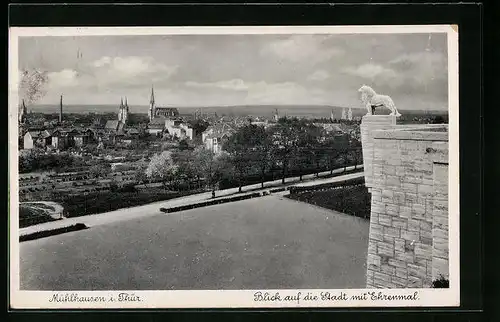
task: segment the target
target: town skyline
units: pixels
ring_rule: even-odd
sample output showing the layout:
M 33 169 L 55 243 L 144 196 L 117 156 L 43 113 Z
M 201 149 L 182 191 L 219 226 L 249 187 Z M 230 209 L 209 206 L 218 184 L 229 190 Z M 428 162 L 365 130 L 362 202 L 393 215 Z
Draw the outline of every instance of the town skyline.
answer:
M 130 36 L 24 37 L 19 40 L 19 70 L 41 70 L 47 74 L 47 83 L 43 85 L 44 95 L 38 100 L 27 103 L 32 106 L 57 104 L 59 96 L 63 95 L 67 105 L 116 105 L 121 97 L 127 97 L 129 104 L 135 106 L 147 106 L 150 90 L 154 86 L 158 105 L 184 107 L 213 106 L 299 105 L 330 106 L 362 108 L 357 91 L 360 85 L 376 83 L 375 90 L 392 96 L 400 109 L 447 110 L 447 49 L 446 34 L 423 34 L 275 35 L 208 35 Z

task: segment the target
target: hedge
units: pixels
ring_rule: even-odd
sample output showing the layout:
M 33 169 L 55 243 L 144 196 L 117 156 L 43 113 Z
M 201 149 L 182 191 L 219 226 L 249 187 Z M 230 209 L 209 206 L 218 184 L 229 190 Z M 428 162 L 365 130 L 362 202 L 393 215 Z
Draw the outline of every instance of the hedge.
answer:
M 238 201 L 254 198 L 262 196 L 261 193 L 252 193 L 250 194 L 244 195 L 227 198 L 218 199 L 192 204 L 175 207 L 169 208 L 160 208 L 160 211 L 167 213 L 171 213 L 198 208 L 215 205 Z
M 20 242 L 38 239 L 41 238 L 57 235 L 69 232 L 77 231 L 87 229 L 89 228 L 84 224 L 82 223 L 78 223 L 73 225 L 65 227 L 48 230 L 40 231 L 33 233 L 19 236 L 19 240 Z
M 325 190 L 336 188 L 346 187 L 351 186 L 364 185 L 365 181 L 364 176 L 357 178 L 353 179 L 349 179 L 335 182 L 322 184 L 311 186 L 296 186 L 290 187 L 290 193 L 293 194 L 305 192 Z

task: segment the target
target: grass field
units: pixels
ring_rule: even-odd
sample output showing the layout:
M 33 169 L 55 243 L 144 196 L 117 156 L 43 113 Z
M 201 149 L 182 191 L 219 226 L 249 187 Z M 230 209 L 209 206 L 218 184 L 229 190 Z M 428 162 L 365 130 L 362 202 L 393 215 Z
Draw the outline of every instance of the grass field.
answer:
M 371 208 L 371 202 L 370 195 L 367 188 L 363 185 L 359 185 L 357 186 L 346 187 L 334 189 L 327 189 L 320 191 L 300 192 L 302 193 L 291 194 L 287 196 L 288 198 L 304 202 L 340 212 L 362 218 L 370 218 Z
M 369 225 L 368 221 L 277 196 L 270 196 L 203 208 L 92 227 L 86 230 L 20 243 L 20 267 L 21 289 L 60 290 L 109 290 L 225 289 L 320 288 L 365 288 L 365 269 Z

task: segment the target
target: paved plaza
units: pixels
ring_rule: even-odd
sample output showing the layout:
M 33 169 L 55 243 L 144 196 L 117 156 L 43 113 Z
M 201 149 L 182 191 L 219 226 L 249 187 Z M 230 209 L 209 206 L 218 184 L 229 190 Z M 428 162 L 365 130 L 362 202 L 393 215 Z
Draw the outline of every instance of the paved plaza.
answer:
M 214 289 L 363 288 L 366 282 L 365 277 L 369 221 L 307 204 L 291 200 L 276 195 L 169 214 L 153 214 L 129 220 L 105 223 L 86 230 L 20 243 L 20 257 L 21 289 L 36 290 L 157 290 Z

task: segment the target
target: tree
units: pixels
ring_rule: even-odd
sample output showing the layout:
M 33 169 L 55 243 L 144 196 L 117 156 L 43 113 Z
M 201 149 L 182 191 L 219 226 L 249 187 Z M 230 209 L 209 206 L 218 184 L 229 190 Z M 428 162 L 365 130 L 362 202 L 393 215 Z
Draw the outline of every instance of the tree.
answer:
M 227 165 L 227 155 L 223 153 L 217 155 L 201 146 L 196 148 L 193 152 L 193 159 L 192 161 L 193 167 L 198 178 L 204 178 L 207 180 L 208 184 L 212 191 L 212 196 L 215 197 L 215 191 L 222 176 L 224 169 Z
M 273 143 L 273 148 L 272 153 L 273 157 L 280 165 L 282 169 L 282 182 L 284 185 L 286 176 L 291 160 L 297 153 L 299 145 L 299 130 L 301 121 L 296 118 L 289 119 L 281 118 L 276 125 L 272 128 L 271 132 Z
M 181 151 L 184 150 L 186 150 L 190 148 L 190 146 L 187 139 L 185 138 L 183 139 L 182 139 L 178 142 L 178 146 Z
M 234 169 L 238 179 L 238 191 L 242 192 L 242 185 L 249 168 L 252 160 L 252 154 L 257 152 L 258 141 L 260 138 L 264 139 L 264 136 L 262 132 L 263 129 L 255 125 L 250 124 L 241 127 L 223 143 L 223 148 L 229 155 L 229 161 Z
M 146 170 L 146 175 L 149 179 L 153 179 L 158 180 L 163 183 L 164 188 L 166 189 L 167 183 L 171 183 L 177 173 L 177 167 L 174 163 L 172 157 L 172 153 L 169 151 L 165 151 L 160 154 L 156 154 L 152 157 L 150 162 Z
M 31 104 L 35 102 L 44 96 L 46 92 L 45 86 L 47 85 L 48 81 L 48 73 L 45 71 L 35 70 L 22 70 L 20 77 L 20 97 L 24 99 L 27 104 Z
M 104 177 L 110 172 L 111 168 L 111 167 L 109 163 L 97 163 L 99 164 L 92 165 L 89 169 L 89 170 L 91 177 L 96 178 L 100 178 Z

